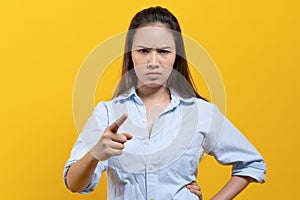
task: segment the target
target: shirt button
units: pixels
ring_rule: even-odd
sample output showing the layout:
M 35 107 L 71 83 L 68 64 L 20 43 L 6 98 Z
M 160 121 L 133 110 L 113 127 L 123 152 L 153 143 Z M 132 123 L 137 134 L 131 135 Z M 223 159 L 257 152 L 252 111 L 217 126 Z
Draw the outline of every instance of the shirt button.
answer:
M 151 200 L 155 200 L 155 196 L 153 194 L 151 197 Z
M 154 168 L 154 165 L 149 165 L 149 169 L 152 170 L 154 170 L 155 166 Z

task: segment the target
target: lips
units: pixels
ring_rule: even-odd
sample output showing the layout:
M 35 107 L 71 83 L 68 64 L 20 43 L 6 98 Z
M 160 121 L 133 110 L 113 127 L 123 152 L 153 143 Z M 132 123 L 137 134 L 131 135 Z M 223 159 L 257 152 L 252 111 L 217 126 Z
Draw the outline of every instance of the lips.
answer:
M 161 73 L 155 72 L 148 72 L 147 74 L 146 72 L 146 77 L 151 80 L 155 80 L 160 78 L 161 77 Z
M 155 72 L 148 72 L 150 73 L 146 73 L 146 75 L 161 75 L 161 73 Z
M 153 79 L 159 78 L 161 75 L 161 73 L 155 72 L 150 72 L 146 73 L 146 76 Z

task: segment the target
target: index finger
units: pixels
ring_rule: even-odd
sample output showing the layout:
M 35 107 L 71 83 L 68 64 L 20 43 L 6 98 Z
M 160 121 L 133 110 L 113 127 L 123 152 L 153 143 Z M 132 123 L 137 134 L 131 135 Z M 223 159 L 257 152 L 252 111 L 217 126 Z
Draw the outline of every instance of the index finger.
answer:
M 118 129 L 125 121 L 128 117 L 128 115 L 126 114 L 124 114 L 112 124 L 109 126 L 109 129 L 114 133 L 116 133 Z

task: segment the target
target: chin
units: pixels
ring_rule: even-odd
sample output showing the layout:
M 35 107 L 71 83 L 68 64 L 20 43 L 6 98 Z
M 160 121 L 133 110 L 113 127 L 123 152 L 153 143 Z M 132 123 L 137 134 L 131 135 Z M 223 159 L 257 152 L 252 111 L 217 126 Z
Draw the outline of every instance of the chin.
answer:
M 158 81 L 148 81 L 150 82 L 145 82 L 140 84 L 140 86 L 144 86 L 152 88 L 156 88 L 166 85 L 162 82 Z

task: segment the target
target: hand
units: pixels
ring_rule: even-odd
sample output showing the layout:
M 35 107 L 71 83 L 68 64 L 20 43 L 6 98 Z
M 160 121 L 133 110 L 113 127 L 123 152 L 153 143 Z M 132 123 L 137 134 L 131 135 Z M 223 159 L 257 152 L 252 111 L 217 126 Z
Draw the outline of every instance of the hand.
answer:
M 191 192 L 198 196 L 199 200 L 202 200 L 202 194 L 201 189 L 198 185 L 197 182 L 194 181 L 192 182 L 191 183 L 187 185 L 187 187 L 190 191 Z
M 117 120 L 112 124 L 106 128 L 98 142 L 90 151 L 90 153 L 93 157 L 99 161 L 102 161 L 107 159 L 111 157 L 112 156 L 116 156 L 121 154 L 124 147 L 124 143 L 131 139 L 132 139 L 132 135 L 131 135 L 127 133 L 117 133 L 119 127 L 124 123 L 128 116 L 124 114 Z

